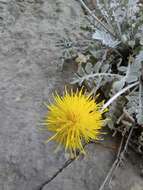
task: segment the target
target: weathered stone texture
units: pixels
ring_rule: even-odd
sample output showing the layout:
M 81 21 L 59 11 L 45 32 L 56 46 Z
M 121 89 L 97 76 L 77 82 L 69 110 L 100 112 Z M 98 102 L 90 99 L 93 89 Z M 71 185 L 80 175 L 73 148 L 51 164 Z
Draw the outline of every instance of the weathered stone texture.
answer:
M 56 89 L 63 89 L 65 83 L 71 80 L 72 74 L 70 63 L 67 67 L 66 71 L 62 72 L 58 66 L 61 62 L 60 57 L 62 53 L 63 49 L 55 45 L 61 39 L 68 36 L 75 40 L 75 34 L 79 34 L 80 19 L 83 14 L 79 4 L 74 0 L 0 0 L 0 190 L 40 190 L 40 186 L 48 179 L 63 165 L 66 160 L 64 153 L 61 151 L 55 154 L 53 152 L 55 147 L 54 143 L 44 144 L 44 140 L 48 137 L 49 133 L 45 131 L 38 131 L 37 126 L 47 110 L 43 105 L 44 101 L 50 101 L 52 92 Z M 88 190 L 98 190 L 98 189 L 114 159 L 115 151 L 92 144 L 88 146 L 88 155 L 81 160 L 75 161 L 52 181 L 47 185 L 43 187 L 43 190 Z M 122 183 L 114 187 L 115 190 L 119 190 L 118 186 L 122 185 L 122 190 L 124 184 Z

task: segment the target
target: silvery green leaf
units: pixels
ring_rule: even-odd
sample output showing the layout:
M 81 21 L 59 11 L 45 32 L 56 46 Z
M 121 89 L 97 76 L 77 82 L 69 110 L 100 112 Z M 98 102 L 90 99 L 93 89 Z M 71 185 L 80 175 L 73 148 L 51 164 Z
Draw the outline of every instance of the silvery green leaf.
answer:
M 140 45 L 143 45 L 143 38 L 141 38 L 140 41 Z
M 138 124 L 143 125 L 143 88 L 141 84 L 139 90 L 140 91 L 136 91 L 127 96 L 126 97 L 128 101 L 127 106 L 126 104 L 127 111 L 128 111 L 130 115 L 135 114 L 136 114 Z
M 85 67 L 85 71 L 89 74 L 91 74 L 93 72 L 93 68 L 92 64 L 88 62 Z
M 140 64 L 143 60 L 143 52 L 140 52 L 136 57 L 132 63 L 129 63 L 128 67 L 128 71 L 126 76 L 126 80 L 129 84 L 130 83 L 137 81 L 139 78 L 139 72 L 141 68 L 141 64 Z
M 121 37 L 121 39 L 123 43 L 127 43 L 128 39 L 127 35 L 123 34 Z
M 112 118 L 110 122 L 110 119 L 108 125 L 111 130 L 114 129 L 115 129 L 115 125 L 118 119 L 121 115 L 123 112 L 123 108 L 125 104 L 126 100 L 125 101 L 125 97 L 120 96 L 117 100 L 112 103 L 109 108 L 109 112 L 106 113 L 107 118 Z
M 140 83 L 139 92 L 139 106 L 137 118 L 138 124 L 143 125 L 143 85 L 141 84 Z
M 84 76 L 85 74 L 85 72 L 81 64 L 79 64 L 77 73 L 81 76 Z
M 122 25 L 126 17 L 126 8 L 125 7 L 120 5 L 121 6 L 119 6 L 115 9 L 114 10 L 114 18 L 115 22 L 116 22 L 121 25 L 121 23 Z
M 78 76 L 80 75 L 75 74 L 71 82 L 71 84 L 76 84 L 77 82 L 79 86 L 82 86 L 82 84 L 84 80 L 80 79 L 82 78 Z
M 127 79 L 127 82 L 130 83 L 134 82 L 138 80 L 138 76 L 130 74 Z
M 113 88 L 114 92 L 118 92 L 119 91 L 124 87 L 125 83 L 125 77 L 124 77 L 119 81 L 115 81 L 113 84 Z
M 103 51 L 99 50 L 95 50 L 91 49 L 93 50 L 89 50 L 92 56 L 97 59 L 100 59 L 103 53 Z
M 98 73 L 101 67 L 100 63 L 98 62 L 94 65 L 93 70 L 96 72 L 94 73 Z
M 139 0 L 130 0 L 128 1 L 127 14 L 128 19 L 129 18 L 136 19 L 136 13 L 139 12 L 139 7 L 138 6 Z
M 143 50 L 141 50 L 138 55 L 137 54 L 135 61 L 138 63 L 136 64 L 141 64 L 139 63 L 143 62 Z
M 134 92 L 129 95 L 127 96 L 126 97 L 128 101 L 127 105 L 126 106 L 127 110 L 129 113 L 131 115 L 135 113 L 136 114 L 138 114 L 139 100 L 139 92 Z
M 131 83 L 137 81 L 139 76 L 138 75 L 140 67 L 140 65 L 139 65 L 135 62 L 131 63 L 129 63 L 127 72 L 126 73 L 126 81 L 127 83 Z
M 129 42 L 128 40 L 128 45 L 133 48 L 134 48 L 135 44 L 135 40 L 130 40 Z
M 105 45 L 112 48 L 116 47 L 116 46 L 121 42 L 112 38 L 110 34 L 102 30 L 98 30 L 98 28 L 92 36 L 93 39 L 101 41 L 103 45 Z
M 103 64 L 101 68 L 101 72 L 103 72 L 103 73 L 108 71 L 108 70 L 110 66 L 107 62 L 106 64 Z
M 119 66 L 121 67 L 118 67 L 118 71 L 124 73 L 127 71 L 127 67 L 123 66 Z
M 113 32 L 114 30 L 112 26 L 112 16 L 110 12 L 110 0 L 105 0 L 107 1 L 102 0 L 104 1 L 100 0 L 96 0 L 97 7 L 100 11 L 100 12 L 104 18 L 107 23 L 109 28 L 112 29 Z

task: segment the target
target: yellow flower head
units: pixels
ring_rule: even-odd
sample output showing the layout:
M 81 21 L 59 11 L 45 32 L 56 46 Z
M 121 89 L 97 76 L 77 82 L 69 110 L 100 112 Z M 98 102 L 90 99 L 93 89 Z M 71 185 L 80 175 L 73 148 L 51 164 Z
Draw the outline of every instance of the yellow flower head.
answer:
M 77 151 L 79 151 L 85 153 L 83 145 L 83 143 L 87 143 L 92 140 L 98 140 L 99 138 L 99 134 L 101 133 L 100 129 L 102 128 L 104 121 L 102 118 L 103 111 L 101 111 L 101 107 L 103 104 L 103 102 L 99 103 L 96 103 L 94 99 L 90 96 L 89 95 L 85 95 L 82 90 L 78 91 L 77 90 L 75 94 L 72 90 L 69 94 L 66 89 L 65 91 L 65 95 L 61 97 L 57 94 L 54 97 L 55 102 L 47 107 L 48 107 L 49 111 L 46 116 L 45 119 L 44 123 L 46 127 L 49 131 L 53 132 L 53 136 L 49 139 L 48 138 L 47 142 L 54 140 L 65 147 L 65 150 L 69 150 L 71 155 L 75 156 Z

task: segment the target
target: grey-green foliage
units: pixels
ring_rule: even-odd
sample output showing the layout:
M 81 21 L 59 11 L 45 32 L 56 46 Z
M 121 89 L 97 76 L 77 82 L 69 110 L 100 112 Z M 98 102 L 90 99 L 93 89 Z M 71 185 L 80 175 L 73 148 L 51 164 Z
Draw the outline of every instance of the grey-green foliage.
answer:
M 138 123 L 141 125 L 143 124 L 143 87 L 140 83 L 139 94 L 139 110 L 137 116 Z
M 97 5 L 107 26 L 108 26 L 114 35 L 114 43 L 117 44 L 121 42 L 127 44 L 132 47 L 133 46 L 135 45 L 135 41 L 138 34 L 137 30 L 139 30 L 140 26 L 141 21 L 142 23 L 142 18 L 138 16 L 140 10 L 139 5 L 139 0 L 97 0 Z M 105 42 L 107 38 L 107 35 L 103 35 L 103 29 L 101 29 L 102 39 L 103 40 L 100 41 Z M 99 32 L 95 31 L 94 35 L 93 33 L 93 38 L 96 39 L 100 38 L 99 37 Z M 111 46 L 109 47 L 112 47 L 113 41 L 113 36 L 110 36 L 109 38 L 109 33 L 108 35 L 109 39 L 111 39 L 109 44 L 109 40 L 108 41 L 108 45 L 111 43 Z
M 78 70 L 74 78 L 73 83 L 78 83 L 80 86 L 84 84 L 94 94 L 99 90 L 103 92 L 104 96 L 108 99 L 121 90 L 125 87 L 135 82 L 140 81 L 141 75 L 143 75 L 141 71 L 143 62 L 143 37 L 143 4 L 141 4 L 139 0 L 97 0 L 97 7 L 99 11 L 95 10 L 94 14 L 98 13 L 98 17 L 102 19 L 103 25 L 96 22 L 95 30 L 92 34 L 92 38 L 94 43 L 90 44 L 87 50 L 87 54 L 90 55 L 90 58 L 86 64 L 78 64 Z M 109 115 L 111 119 L 109 123 L 109 127 L 112 128 L 116 123 L 124 107 L 132 117 L 136 117 L 138 124 L 143 124 L 143 87 L 140 82 L 140 85 L 135 88 L 131 89 L 125 93 L 122 97 L 122 103 L 116 102 L 112 104 L 109 108 Z M 120 113 L 116 111 L 120 109 Z
M 100 40 L 103 44 L 112 48 L 116 47 L 119 43 L 120 45 L 120 41 L 118 40 L 116 40 L 108 33 L 106 31 L 100 30 L 97 29 L 93 35 L 92 38 L 96 40 Z

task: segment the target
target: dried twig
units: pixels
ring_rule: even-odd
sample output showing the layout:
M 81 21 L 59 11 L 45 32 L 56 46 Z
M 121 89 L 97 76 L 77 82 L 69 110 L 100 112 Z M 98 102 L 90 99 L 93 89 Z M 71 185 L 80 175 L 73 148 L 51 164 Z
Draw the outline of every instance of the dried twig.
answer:
M 125 154 L 127 150 L 129 143 L 130 140 L 134 129 L 134 124 L 130 131 L 128 137 L 124 146 L 123 148 L 124 137 L 125 139 L 125 133 L 124 135 L 121 140 L 121 141 L 117 155 L 117 157 L 109 171 L 105 179 L 100 187 L 100 189 L 98 190 L 103 190 L 108 180 L 110 180 L 111 183 L 112 177 L 113 175 L 119 166 L 120 164 L 123 160 L 125 156 Z
M 119 156 L 121 152 L 123 143 L 124 141 L 124 137 L 126 136 L 123 136 L 121 140 L 121 142 L 118 150 L 117 157 L 113 164 L 112 165 L 112 166 L 109 171 L 105 179 L 100 187 L 100 189 L 98 190 L 103 190 L 105 185 L 106 185 L 106 184 L 112 173 L 118 162 Z

